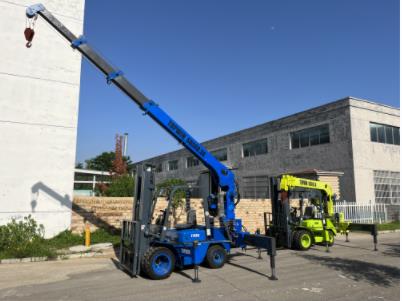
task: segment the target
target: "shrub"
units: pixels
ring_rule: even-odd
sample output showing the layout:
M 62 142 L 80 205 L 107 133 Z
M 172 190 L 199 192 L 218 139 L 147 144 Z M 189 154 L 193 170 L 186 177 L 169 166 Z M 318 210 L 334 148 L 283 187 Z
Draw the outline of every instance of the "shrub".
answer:
M 18 222 L 14 219 L 6 225 L 0 227 L 0 257 L 5 258 L 13 257 L 18 258 L 28 257 L 45 256 L 53 257 L 55 253 L 45 244 L 44 233 L 44 229 L 43 225 L 38 225 L 36 221 L 29 215 L 22 220 Z
M 129 197 L 134 195 L 134 178 L 129 175 L 126 174 L 113 179 L 109 186 L 105 192 L 106 197 L 107 196 L 118 197 Z

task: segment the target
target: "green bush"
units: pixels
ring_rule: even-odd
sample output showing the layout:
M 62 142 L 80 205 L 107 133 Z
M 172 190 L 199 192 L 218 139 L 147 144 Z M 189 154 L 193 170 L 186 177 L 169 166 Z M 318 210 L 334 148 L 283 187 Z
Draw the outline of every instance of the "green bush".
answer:
M 0 258 L 10 258 L 37 257 L 46 256 L 53 257 L 56 253 L 45 243 L 44 234 L 44 229 L 43 225 L 38 225 L 36 221 L 29 215 L 29 216 L 18 222 L 14 218 L 6 225 L 0 227 Z
M 168 179 L 158 184 L 157 187 L 158 189 L 162 189 L 166 190 L 166 195 L 170 194 L 170 193 L 175 186 L 185 186 L 186 182 L 182 179 L 176 178 L 171 178 L 173 179 Z M 174 209 L 176 209 L 180 207 L 184 204 L 185 193 L 185 189 L 178 189 L 174 195 L 173 198 L 172 205 Z
M 29 216 L 18 222 L 14 219 L 9 223 L 3 226 L 0 226 L 0 259 L 11 258 L 40 257 L 45 257 L 52 258 L 56 257 L 56 250 L 70 247 L 76 245 L 83 245 L 85 241 L 84 234 L 74 234 L 69 230 L 64 231 L 50 239 L 44 239 L 44 229 L 43 225 L 38 225 L 36 221 L 30 216 Z M 120 243 L 120 234 L 112 234 L 103 229 L 99 229 L 91 233 L 91 244 L 109 242 L 116 246 Z
M 106 196 L 117 197 L 128 197 L 133 196 L 134 192 L 134 179 L 132 176 L 128 175 L 122 175 L 112 180 L 112 181 L 107 189 L 106 188 L 105 194 Z

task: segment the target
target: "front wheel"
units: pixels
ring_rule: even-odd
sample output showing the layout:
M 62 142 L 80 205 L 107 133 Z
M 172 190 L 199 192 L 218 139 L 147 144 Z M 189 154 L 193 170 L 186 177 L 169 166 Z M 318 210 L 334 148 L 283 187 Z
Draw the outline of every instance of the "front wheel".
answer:
M 208 267 L 215 269 L 223 267 L 226 261 L 226 257 L 227 257 L 226 251 L 222 246 L 218 245 L 212 245 L 214 246 L 210 246 L 207 252 L 207 253 L 205 261 Z
M 313 240 L 311 235 L 308 231 L 304 230 L 297 230 L 294 234 L 294 239 L 293 241 L 295 249 L 304 251 L 310 249 L 313 243 Z
M 328 245 L 330 246 L 333 246 L 335 241 L 335 237 L 333 232 L 332 231 L 328 231 L 328 239 L 329 237 L 328 241 Z
M 171 250 L 165 247 L 150 247 L 145 253 L 142 259 L 141 268 L 146 275 L 152 279 L 157 280 L 168 278 L 171 274 L 174 268 L 175 264 L 175 257 Z

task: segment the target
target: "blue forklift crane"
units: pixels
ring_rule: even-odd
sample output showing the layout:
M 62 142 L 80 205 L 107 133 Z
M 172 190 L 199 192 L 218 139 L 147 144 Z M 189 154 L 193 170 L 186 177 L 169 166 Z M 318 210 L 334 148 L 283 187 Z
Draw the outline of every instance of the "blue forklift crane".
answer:
M 168 229 L 167 225 L 170 212 L 171 201 L 173 197 L 172 192 L 168 198 L 168 206 L 160 218 L 153 223 L 153 214 L 158 193 L 155 188 L 153 169 L 146 166 L 138 166 L 136 171 L 133 217 L 132 221 L 124 221 L 122 225 L 122 240 L 120 254 L 121 266 L 133 276 L 144 273 L 152 279 L 163 279 L 169 277 L 175 267 L 180 268 L 191 266 L 195 266 L 195 280 L 198 281 L 198 265 L 205 263 L 212 268 L 219 268 L 223 266 L 231 248 L 244 248 L 248 245 L 267 250 L 270 259 L 271 275 L 270 279 L 276 280 L 275 269 L 275 259 L 276 253 L 275 238 L 243 231 L 242 220 L 235 217 L 235 206 L 240 199 L 237 189 L 234 173 L 213 156 L 208 150 L 199 143 L 153 101 L 148 98 L 126 79 L 122 71 L 114 68 L 89 45 L 85 37 L 77 37 L 56 18 L 41 4 L 35 4 L 26 8 L 26 16 L 30 19 L 36 20 L 39 15 L 46 21 L 69 42 L 72 48 L 78 51 L 94 65 L 105 75 L 108 84 L 114 84 L 143 110 L 145 115 L 149 116 L 205 165 L 208 169 L 212 180 L 220 188 L 203 201 L 205 225 L 197 225 L 193 215 L 189 214 L 187 224 Z M 32 27 L 27 27 L 24 32 L 27 42 L 26 46 L 31 48 L 34 31 Z M 216 226 L 213 219 L 217 220 Z

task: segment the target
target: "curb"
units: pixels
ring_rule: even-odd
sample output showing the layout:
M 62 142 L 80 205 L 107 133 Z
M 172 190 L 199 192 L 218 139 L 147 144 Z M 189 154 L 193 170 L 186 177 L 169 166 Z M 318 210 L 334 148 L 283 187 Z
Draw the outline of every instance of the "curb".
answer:
M 400 229 L 397 229 L 393 230 L 384 230 L 378 231 L 379 234 L 388 233 L 397 233 L 395 232 L 399 233 L 400 231 Z
M 103 256 L 105 255 L 102 251 L 99 251 L 95 252 L 86 252 L 69 254 L 59 255 L 58 256 L 54 258 L 44 257 L 36 257 L 20 258 L 16 258 L 6 259 L 0 260 L 0 264 L 8 264 L 27 263 L 34 262 L 53 261 L 57 261 L 71 259 L 83 258 L 87 258 Z

